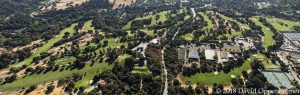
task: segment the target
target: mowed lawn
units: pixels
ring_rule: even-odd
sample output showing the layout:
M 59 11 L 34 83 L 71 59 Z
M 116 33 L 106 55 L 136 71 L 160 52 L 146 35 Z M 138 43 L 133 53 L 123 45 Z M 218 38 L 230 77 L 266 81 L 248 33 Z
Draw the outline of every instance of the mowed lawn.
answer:
M 232 18 L 226 16 L 222 14 L 219 14 L 221 18 L 226 20 L 236 22 L 241 28 L 246 29 L 250 29 L 249 25 L 245 24 L 243 24 L 240 22 Z
M 92 20 L 88 21 L 87 20 L 84 24 L 84 26 L 83 26 L 85 30 L 93 30 L 94 32 L 95 29 L 92 25 Z
M 45 44 L 42 46 L 38 48 L 37 49 L 35 53 L 31 56 L 20 62 L 16 63 L 10 66 L 13 67 L 21 67 L 23 65 L 29 65 L 32 61 L 34 57 L 40 56 L 41 53 L 46 52 L 57 42 L 63 38 L 64 34 L 64 33 L 69 32 L 71 34 L 75 33 L 74 32 L 74 27 L 78 25 L 77 24 L 78 23 L 73 24 L 69 27 L 61 31 L 60 34 L 53 38 L 47 41 L 46 44 Z
M 102 73 L 104 71 L 109 70 L 113 68 L 114 64 L 110 64 L 112 65 L 104 65 L 101 67 L 106 67 L 105 69 L 100 67 L 101 66 L 97 66 L 101 68 L 98 69 L 98 73 L 96 69 L 91 71 L 92 72 L 86 73 L 86 75 L 82 77 L 82 79 L 75 83 L 77 84 L 75 86 L 78 88 L 82 86 L 84 87 L 88 87 L 90 86 L 89 83 L 90 85 L 90 80 L 92 80 L 95 75 L 98 74 Z M 125 61 L 124 60 L 129 57 L 131 57 L 131 55 L 125 54 L 120 56 L 119 57 L 116 61 L 118 61 L 122 64 L 124 64 Z M 108 64 L 106 63 L 100 63 L 103 64 Z M 99 63 L 94 63 L 97 64 Z
M 287 20 L 276 18 L 266 18 L 267 22 L 271 24 L 276 30 L 281 31 L 290 31 L 294 30 L 294 26 L 300 26 L 300 22 L 295 21 Z
M 264 39 L 263 46 L 264 48 L 268 48 L 270 46 L 274 44 L 274 40 L 272 36 L 274 35 L 272 31 L 262 23 L 256 18 L 254 17 L 255 18 L 250 18 L 254 23 L 255 21 L 255 24 L 261 27 L 262 27 L 262 31 L 264 32 Z
M 66 57 L 56 60 L 55 61 L 56 64 L 59 65 L 64 65 L 70 63 L 72 63 L 76 61 L 76 58 L 74 57 Z
M 35 74 L 27 76 L 23 78 L 21 78 L 11 83 L 10 83 L 3 85 L 0 86 L 0 89 L 4 91 L 14 91 L 23 87 L 25 87 L 27 88 L 33 85 L 37 85 L 50 82 L 53 81 L 63 79 L 69 77 L 70 77 L 74 74 L 80 74 L 84 75 L 84 74 L 86 75 L 81 77 L 83 78 L 77 82 L 76 83 L 76 87 L 78 87 L 78 88 L 82 86 L 84 87 L 88 87 L 89 85 L 90 80 L 92 80 L 94 76 L 95 75 L 99 74 L 105 71 L 110 70 L 113 68 L 114 64 L 108 64 L 104 62 L 101 63 L 95 62 L 93 66 L 90 66 L 91 63 L 87 63 L 85 67 L 82 69 L 77 69 L 69 70 L 71 69 L 60 71 L 61 68 L 56 71 L 50 71 L 44 74 L 43 73 L 39 74 Z M 124 54 L 125 55 L 121 55 L 116 61 L 124 62 L 123 61 L 124 59 L 130 57 L 130 55 Z
M 133 68 L 132 73 L 138 73 L 147 74 L 145 75 L 151 74 L 151 72 L 148 68 L 146 64 L 145 64 L 142 66 L 141 67 L 136 64 L 134 66 L 134 70 Z
M 211 29 L 215 26 L 214 25 L 207 15 L 202 12 L 198 12 L 204 19 L 204 21 L 206 21 L 208 25 L 203 28 L 204 29 Z
M 100 43 L 104 43 L 104 41 L 108 41 L 108 43 L 107 47 L 114 48 L 120 48 L 123 44 L 126 48 L 128 45 L 128 43 L 127 42 L 123 43 L 120 42 L 120 38 L 105 38 L 101 40 Z
M 56 71 L 51 71 L 47 73 L 43 74 L 44 73 L 39 74 L 35 74 L 27 76 L 23 78 L 17 80 L 11 83 L 10 83 L 0 86 L 0 89 L 6 91 L 13 91 L 20 88 L 25 87 L 27 88 L 33 85 L 37 85 L 53 81 L 63 79 L 67 77 L 71 77 L 74 74 L 88 74 L 85 76 L 83 76 L 83 80 L 88 75 L 94 75 L 110 69 L 115 65 L 112 64 L 110 65 L 106 63 L 96 63 L 92 66 L 88 66 L 91 64 L 89 62 L 83 69 L 77 70 L 79 69 L 69 70 L 64 70 L 60 72 L 60 69 Z
M 211 86 L 215 83 L 224 85 L 225 86 L 229 86 L 231 83 L 231 79 L 232 79 L 231 75 L 238 76 L 240 76 L 241 75 L 243 70 L 247 71 L 247 70 L 251 69 L 250 63 L 252 62 L 260 56 L 260 54 L 257 54 L 252 56 L 247 60 L 245 60 L 245 62 L 241 67 L 237 68 L 236 68 L 232 70 L 228 73 L 224 73 L 223 71 L 218 73 L 219 74 L 214 74 L 214 72 L 210 73 L 199 73 L 190 77 L 183 77 L 183 76 L 181 77 L 182 81 L 186 81 L 184 82 L 191 81 L 193 83 L 198 83 L 205 84 L 209 86 Z
M 235 36 L 242 36 L 242 32 L 236 31 L 232 31 L 230 35 L 227 31 L 227 33 L 223 35 L 218 35 L 218 38 L 222 38 L 220 37 L 225 36 L 230 39 Z
M 188 41 L 192 41 L 194 37 L 193 33 L 190 33 L 186 34 L 182 36 L 181 37 Z
M 160 22 L 164 23 L 167 19 L 166 14 L 171 12 L 169 11 L 163 11 L 161 12 L 160 12 L 154 15 L 149 15 L 142 17 L 137 18 L 134 20 L 140 20 L 147 19 L 151 18 L 152 19 L 151 22 L 150 26 L 153 26 Z M 128 22 L 123 28 L 124 29 L 130 29 L 131 27 L 131 25 L 132 21 Z M 159 19 L 157 20 L 155 19 L 157 14 L 158 16 L 159 14 Z

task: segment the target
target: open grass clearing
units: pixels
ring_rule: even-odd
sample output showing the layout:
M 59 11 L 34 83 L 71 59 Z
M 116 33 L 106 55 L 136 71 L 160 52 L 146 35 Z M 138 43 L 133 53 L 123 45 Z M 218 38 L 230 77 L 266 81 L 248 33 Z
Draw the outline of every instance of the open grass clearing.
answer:
M 154 30 L 142 29 L 138 29 L 141 31 L 145 32 L 146 34 L 150 36 L 154 36 L 155 35 Z
M 160 22 L 164 23 L 167 19 L 167 16 L 166 15 L 171 12 L 169 11 L 164 11 L 157 13 L 158 14 L 144 16 L 145 17 L 139 17 L 133 20 L 140 20 L 147 19 L 151 18 L 151 22 L 150 26 L 153 26 Z M 125 29 L 130 29 L 131 27 L 132 21 L 130 21 L 122 28 Z M 159 19 L 158 20 L 154 19 L 156 18 L 156 15 L 159 15 Z
M 262 56 L 261 54 L 257 54 L 252 56 L 247 60 L 245 60 L 245 62 L 241 67 L 237 68 L 236 68 L 232 70 L 228 73 L 224 73 L 223 71 L 218 73 L 219 74 L 214 74 L 214 72 L 210 73 L 199 73 L 194 75 L 190 77 L 186 77 L 182 76 L 181 79 L 186 82 L 189 81 L 191 81 L 193 83 L 198 83 L 205 84 L 209 86 L 211 86 L 215 83 L 224 85 L 225 86 L 229 86 L 231 83 L 231 79 L 232 79 L 231 75 L 238 76 L 240 76 L 241 75 L 243 70 L 247 71 L 248 70 L 251 68 L 250 63 L 254 61 L 256 58 L 257 60 L 257 56 Z
M 79 69 L 67 70 L 60 71 L 60 69 L 56 71 L 50 71 L 44 74 L 43 73 L 39 74 L 35 74 L 27 76 L 23 78 L 21 78 L 11 83 L 5 84 L 0 86 L 0 89 L 4 91 L 13 91 L 19 89 L 23 87 L 29 87 L 33 85 L 37 85 L 45 83 L 70 77 L 74 74 L 82 74 L 82 75 L 86 74 L 86 75 L 82 77 L 82 79 L 77 82 L 76 83 L 76 87 L 82 87 L 80 86 L 88 87 L 89 85 L 89 81 L 95 76 L 93 75 L 99 74 L 107 70 L 109 70 L 113 68 L 114 64 L 108 64 L 104 62 L 101 63 L 95 62 L 93 66 L 89 66 L 91 65 L 91 63 L 87 63 L 85 67 L 83 69 Z M 126 54 L 121 56 L 115 61 L 121 61 L 130 56 Z M 33 80 L 35 81 L 32 81 Z
M 262 27 L 262 31 L 264 32 L 264 37 L 263 35 L 264 39 L 263 46 L 264 48 L 268 48 L 270 46 L 274 44 L 274 40 L 272 36 L 274 35 L 272 31 L 267 27 L 260 22 L 257 17 L 252 17 L 254 18 L 250 18 L 254 23 L 255 21 L 255 24 L 261 27 Z
M 226 38 L 230 39 L 235 36 L 242 36 L 242 33 L 238 31 L 232 31 L 230 35 L 227 31 L 227 33 L 223 35 L 218 35 L 218 38 L 221 38 L 223 36 L 228 37 Z
M 82 77 L 82 79 L 75 83 L 77 84 L 75 86 L 78 88 L 82 86 L 85 87 L 89 87 L 90 85 L 90 80 L 92 80 L 94 76 L 101 73 L 106 70 L 109 70 L 113 68 L 114 64 L 110 64 L 112 65 L 103 66 L 108 68 L 104 69 L 104 70 L 97 69 L 99 70 L 91 70 L 88 74 L 88 71 L 84 77 Z M 131 56 L 127 54 L 126 54 L 119 56 L 119 58 L 115 61 L 118 61 L 122 64 L 124 64 L 124 60 L 129 57 Z M 99 63 L 101 64 L 108 64 L 106 63 Z M 98 63 L 94 63 L 97 64 L 98 64 Z
M 194 37 L 193 33 L 190 33 L 186 34 L 182 36 L 181 37 L 188 41 L 192 41 Z
M 85 30 L 93 30 L 94 32 L 95 29 L 92 25 L 92 20 L 88 21 L 87 20 L 84 24 L 84 26 L 83 26 Z
M 271 24 L 276 30 L 281 31 L 290 31 L 294 30 L 294 26 L 300 26 L 300 22 L 295 21 L 287 20 L 276 18 L 266 18 L 267 22 Z
M 272 63 L 271 59 L 267 59 L 267 60 L 262 61 L 262 63 L 264 66 L 264 67 L 266 70 L 271 69 L 280 69 L 280 64 L 276 62 L 277 63 Z
M 66 58 L 62 58 L 55 61 L 56 64 L 58 65 L 62 65 L 70 63 L 72 63 L 77 60 L 76 59 L 75 57 L 64 57 Z
M 105 38 L 99 42 L 102 43 L 105 41 L 108 41 L 108 45 L 107 46 L 111 48 L 119 48 L 123 45 L 125 45 L 126 48 L 128 45 L 128 43 L 127 42 L 123 43 L 120 42 L 120 38 Z
M 17 80 L 11 83 L 5 84 L 1 86 L 0 85 L 0 89 L 4 90 L 5 91 L 11 91 L 19 89 L 23 87 L 29 87 L 33 85 L 37 85 L 42 84 L 44 83 L 53 81 L 63 79 L 67 77 L 71 77 L 72 75 L 76 73 L 77 74 L 85 74 L 83 73 L 91 74 L 95 74 L 94 72 L 100 71 L 99 72 L 99 73 L 104 72 L 102 71 L 108 70 L 113 67 L 113 65 L 109 65 L 106 63 L 96 63 L 92 66 L 89 66 L 90 63 L 88 63 L 83 69 L 77 70 L 79 69 L 69 70 L 64 70 L 60 72 L 60 70 L 55 71 L 51 71 L 45 74 L 35 74 L 27 76 L 23 78 Z
M 136 65 L 135 63 L 134 68 L 131 73 L 138 73 L 147 74 L 145 75 L 151 74 L 151 72 L 148 68 L 147 65 L 144 65 L 140 67 L 140 65 L 139 67 L 137 63 Z
M 239 26 L 244 29 L 252 29 L 248 26 L 250 25 L 243 24 L 240 22 L 232 18 L 226 16 L 222 14 L 219 14 L 221 18 L 222 18 L 226 20 L 236 22 L 238 25 Z
M 10 66 L 11 67 L 21 67 L 23 65 L 29 65 L 32 61 L 34 57 L 40 56 L 41 53 L 46 52 L 57 42 L 63 38 L 64 34 L 64 33 L 69 32 L 71 34 L 75 33 L 74 32 L 74 27 L 78 25 L 77 24 L 78 23 L 73 24 L 69 27 L 61 31 L 60 34 L 53 38 L 47 41 L 46 44 L 45 44 L 42 46 L 37 48 L 36 52 L 31 56 L 20 62 L 18 62 Z
M 204 29 L 211 29 L 215 26 L 214 25 L 207 15 L 202 12 L 198 12 L 198 14 L 202 14 L 201 15 L 204 19 L 204 21 L 206 21 L 208 25 L 203 28 Z

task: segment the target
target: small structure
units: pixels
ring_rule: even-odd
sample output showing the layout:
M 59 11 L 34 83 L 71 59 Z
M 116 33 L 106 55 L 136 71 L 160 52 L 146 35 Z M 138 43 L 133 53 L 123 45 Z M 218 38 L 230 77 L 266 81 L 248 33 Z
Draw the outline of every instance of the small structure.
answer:
M 284 45 L 280 48 L 284 50 L 286 51 L 295 52 L 300 52 L 300 33 L 283 33 L 285 41 Z
M 215 53 L 215 51 L 213 50 L 205 50 L 205 54 L 206 60 L 216 60 L 214 59 Z
M 195 61 L 199 62 L 200 60 L 199 53 L 198 52 L 198 48 L 196 47 L 191 47 L 189 51 L 188 58 L 189 58 L 189 62 L 194 62 Z
M 186 61 L 187 51 L 185 47 L 182 47 L 178 48 L 178 58 L 181 63 L 186 64 Z
M 236 44 L 244 48 L 249 49 L 254 48 L 254 46 L 252 42 L 254 42 L 249 38 L 236 38 L 235 41 L 236 39 Z
M 228 56 L 229 55 L 225 52 L 220 51 L 219 54 L 220 52 L 220 59 L 222 60 L 219 60 L 223 62 L 221 63 L 225 62 L 228 62 L 229 61 Z
M 237 55 L 234 56 L 233 54 L 232 54 L 228 52 L 227 51 L 228 59 L 231 60 L 236 60 L 235 56 L 239 56 Z

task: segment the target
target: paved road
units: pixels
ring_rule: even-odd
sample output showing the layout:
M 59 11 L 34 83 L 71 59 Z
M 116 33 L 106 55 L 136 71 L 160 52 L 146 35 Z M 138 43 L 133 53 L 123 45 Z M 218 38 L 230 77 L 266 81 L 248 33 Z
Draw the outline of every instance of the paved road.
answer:
M 163 95 L 168 95 L 168 82 L 167 75 L 167 71 L 164 60 L 164 55 L 163 57 L 164 53 L 165 47 L 161 50 L 162 58 L 162 62 L 164 69 L 165 81 L 164 88 Z
M 165 79 L 165 83 L 164 88 L 163 95 L 168 95 L 168 81 L 167 74 L 168 74 L 164 60 L 164 51 L 166 46 L 165 45 L 161 51 L 162 57 L 162 62 L 164 71 Z M 169 43 L 174 40 L 180 29 L 180 27 L 179 27 L 176 32 L 172 38 L 172 39 Z
M 147 0 L 146 0 L 142 3 L 147 3 L 149 1 Z
M 98 87 L 98 85 L 97 84 L 90 86 L 90 87 L 85 89 L 84 92 L 90 92 L 94 89 Z

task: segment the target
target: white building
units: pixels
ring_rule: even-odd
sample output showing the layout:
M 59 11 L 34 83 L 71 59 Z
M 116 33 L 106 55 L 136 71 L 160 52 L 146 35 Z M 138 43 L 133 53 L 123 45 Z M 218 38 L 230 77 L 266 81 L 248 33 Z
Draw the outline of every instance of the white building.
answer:
M 206 60 L 216 60 L 214 59 L 215 53 L 215 51 L 213 50 L 205 50 L 205 54 Z

